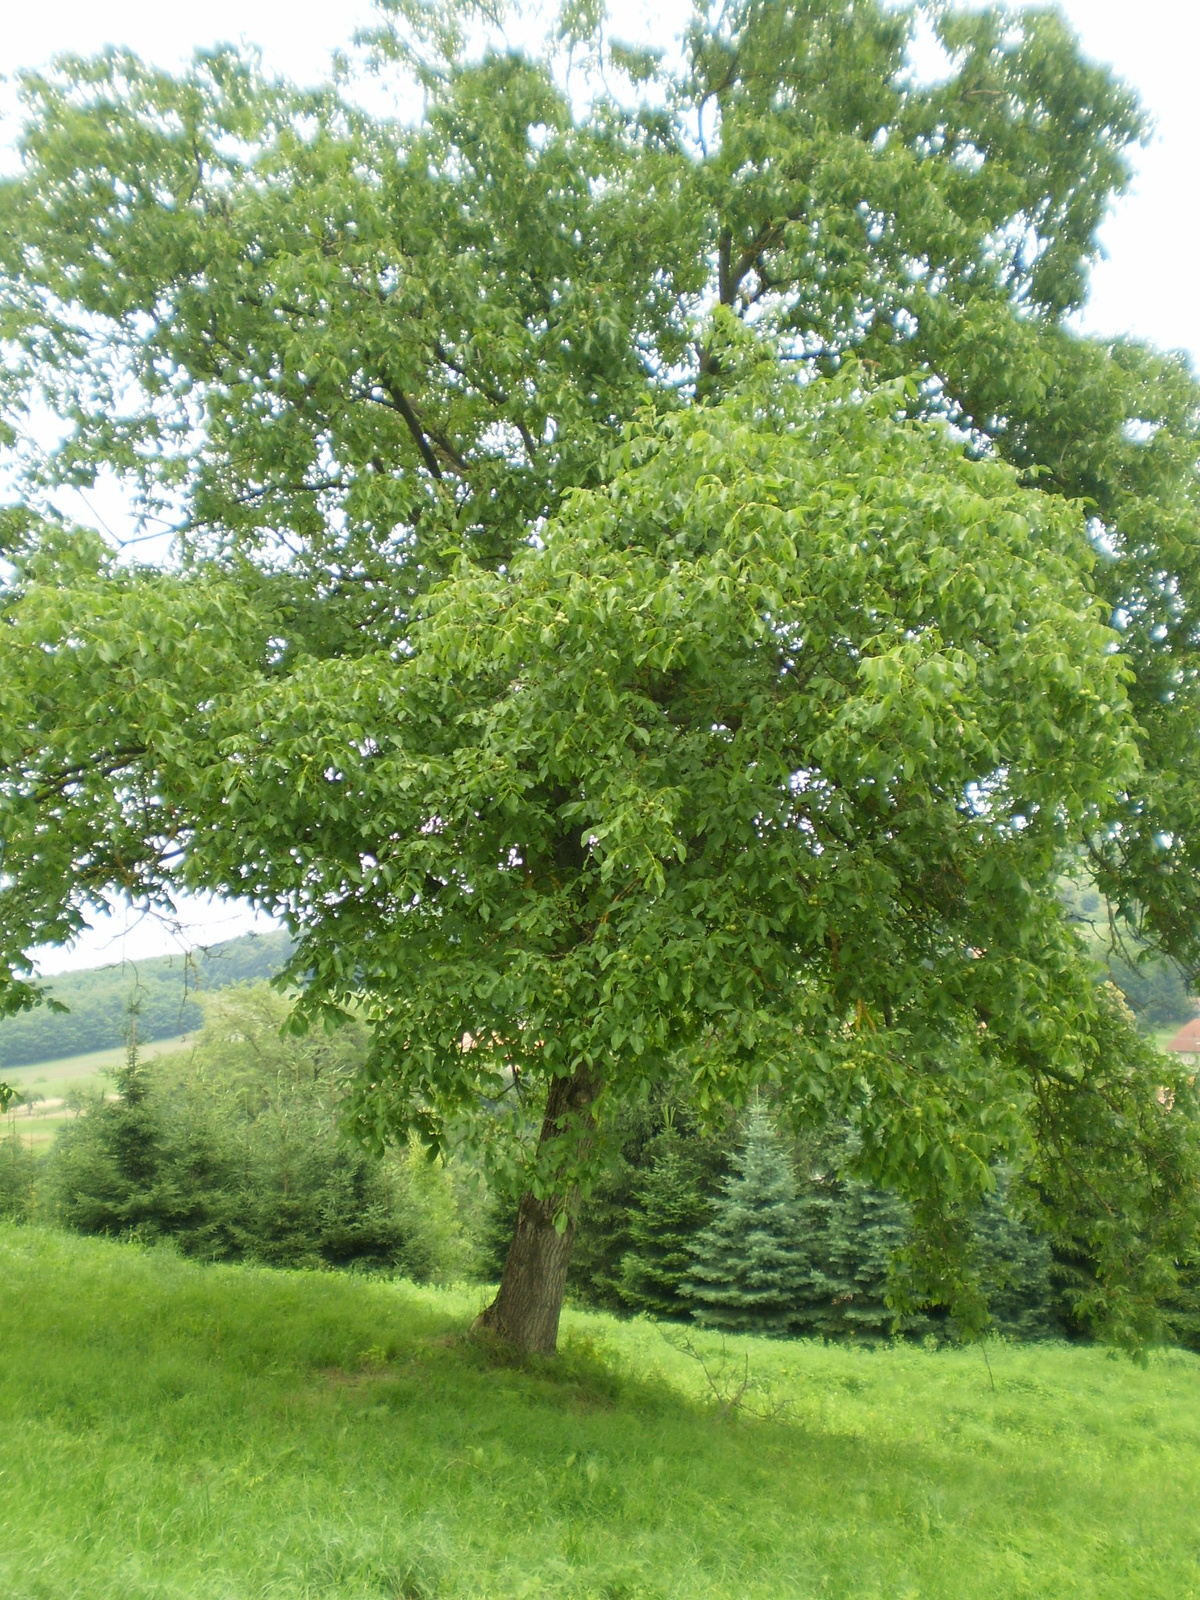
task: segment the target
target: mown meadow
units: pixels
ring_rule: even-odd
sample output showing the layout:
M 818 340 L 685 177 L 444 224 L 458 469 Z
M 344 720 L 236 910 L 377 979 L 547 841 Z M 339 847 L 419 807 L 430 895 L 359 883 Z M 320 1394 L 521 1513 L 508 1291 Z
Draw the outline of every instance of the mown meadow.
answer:
M 1053 1343 L 941 1349 L 738 1338 L 569 1309 L 557 1359 L 512 1364 L 467 1335 L 486 1290 L 423 1287 L 359 1275 L 191 1264 L 166 1247 L 150 1248 L 9 1225 L 0 1231 L 0 1591 L 10 1600 L 160 1600 L 317 1600 L 687 1597 L 843 1597 L 848 1600 L 1050 1597 L 1200 1597 L 1200 1356 L 1155 1352 L 1143 1367 L 1098 1348 Z

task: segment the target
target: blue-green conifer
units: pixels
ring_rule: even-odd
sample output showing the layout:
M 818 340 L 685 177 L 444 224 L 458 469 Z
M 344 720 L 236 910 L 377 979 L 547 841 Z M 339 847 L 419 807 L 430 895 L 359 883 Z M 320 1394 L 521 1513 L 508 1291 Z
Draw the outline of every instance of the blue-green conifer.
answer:
M 691 1246 L 707 1217 L 710 1202 L 704 1185 L 703 1154 L 699 1140 L 683 1140 L 672 1124 L 652 1142 L 647 1170 L 635 1189 L 628 1221 L 629 1248 L 622 1257 L 619 1290 L 624 1305 L 662 1317 L 689 1316 L 692 1305 L 681 1287 L 691 1268 Z
M 798 1306 L 809 1279 L 809 1263 L 801 1241 L 795 1177 L 789 1152 L 764 1108 L 755 1107 L 748 1118 L 745 1135 L 709 1221 L 691 1246 L 691 1270 L 682 1287 L 697 1320 L 710 1326 L 782 1336 L 797 1331 Z

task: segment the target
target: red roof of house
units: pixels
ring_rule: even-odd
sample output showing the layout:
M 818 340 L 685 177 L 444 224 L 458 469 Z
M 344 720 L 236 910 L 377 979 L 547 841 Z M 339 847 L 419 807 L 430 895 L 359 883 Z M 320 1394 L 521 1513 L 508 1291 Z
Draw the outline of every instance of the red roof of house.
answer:
M 1200 1016 L 1193 1019 L 1182 1027 L 1166 1045 L 1167 1050 L 1179 1053 L 1200 1054 Z

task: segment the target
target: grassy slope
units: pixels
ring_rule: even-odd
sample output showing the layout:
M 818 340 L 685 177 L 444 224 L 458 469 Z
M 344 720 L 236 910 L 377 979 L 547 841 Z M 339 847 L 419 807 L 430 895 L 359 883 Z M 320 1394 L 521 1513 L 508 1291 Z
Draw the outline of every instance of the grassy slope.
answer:
M 554 1365 L 495 1366 L 460 1336 L 480 1296 L 336 1277 L 190 1265 L 168 1254 L 9 1227 L 0 1230 L 0 1593 L 8 1599 L 312 1600 L 336 1597 L 626 1597 L 842 1597 L 846 1600 L 1080 1596 L 1183 1600 L 1200 1595 L 1200 1360 L 1183 1354 L 1157 1356 L 1145 1370 L 1092 1349 L 994 1348 L 994 1393 L 980 1352 L 869 1351 L 737 1340 L 758 1376 L 796 1404 L 788 1422 L 722 1418 L 703 1403 L 700 1368 L 651 1325 L 568 1312 L 563 1352 Z

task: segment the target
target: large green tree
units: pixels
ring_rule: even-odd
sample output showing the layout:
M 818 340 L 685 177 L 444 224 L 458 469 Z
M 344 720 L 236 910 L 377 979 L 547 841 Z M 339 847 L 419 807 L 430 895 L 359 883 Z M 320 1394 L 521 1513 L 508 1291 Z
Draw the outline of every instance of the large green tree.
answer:
M 183 887 L 245 896 L 288 921 L 307 1016 L 358 1010 L 373 1039 L 354 1102 L 360 1134 L 470 1143 L 523 1198 L 499 1294 L 484 1322 L 528 1349 L 553 1350 L 574 1225 L 619 1110 L 670 1077 L 709 1116 L 770 1081 L 798 1117 L 852 1122 L 866 1175 L 908 1192 L 918 1221 L 912 1280 L 971 1319 L 961 1220 L 999 1157 L 1026 1167 L 1046 1214 L 1092 1265 L 1079 1294 L 1099 1324 L 1142 1338 L 1189 1242 L 1196 1187 L 1184 1084 L 1137 1045 L 1092 977 L 1057 905 L 1055 879 L 1082 855 L 1107 899 L 1185 964 L 1200 958 L 1200 788 L 1195 783 L 1198 391 L 1183 361 L 1072 333 L 1101 219 L 1143 125 L 1130 94 L 1082 57 L 1056 14 L 930 9 L 949 63 L 940 82 L 917 81 L 905 55 L 918 12 L 865 0 L 740 0 L 695 14 L 677 63 L 611 44 L 598 7 L 568 5 L 545 43 L 519 54 L 490 43 L 483 13 L 391 0 L 368 47 L 371 69 L 408 92 L 396 117 L 363 111 L 352 74 L 311 93 L 265 79 L 251 56 L 222 50 L 169 77 L 118 51 L 27 77 L 22 171 L 0 188 L 0 404 L 15 496 L 5 517 L 0 674 L 0 997 L 9 1010 L 30 1000 L 29 949 L 71 936 L 108 892 L 162 905 Z M 176 543 L 170 561 L 139 567 L 55 511 L 55 490 L 115 480 Z

